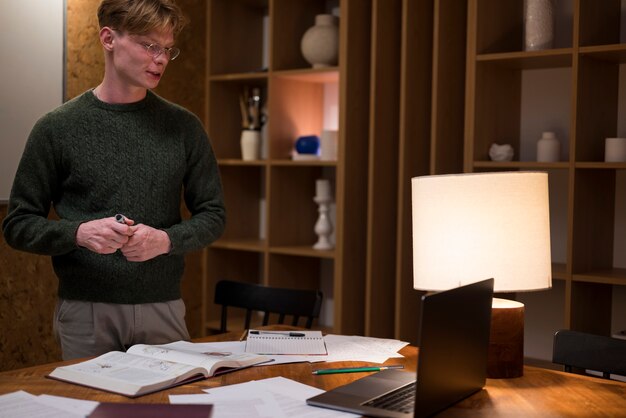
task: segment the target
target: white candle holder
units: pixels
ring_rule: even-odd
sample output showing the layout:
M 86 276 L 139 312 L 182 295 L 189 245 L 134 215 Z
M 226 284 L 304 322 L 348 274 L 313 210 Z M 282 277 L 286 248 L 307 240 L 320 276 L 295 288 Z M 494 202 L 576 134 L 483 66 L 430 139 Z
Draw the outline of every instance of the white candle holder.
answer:
M 318 250 L 332 250 L 334 247 L 330 240 L 330 236 L 333 231 L 333 226 L 329 218 L 329 207 L 332 200 L 330 196 L 317 196 L 313 199 L 318 205 L 318 211 L 319 215 L 314 227 L 314 231 L 318 236 L 318 241 L 313 245 L 313 249 Z

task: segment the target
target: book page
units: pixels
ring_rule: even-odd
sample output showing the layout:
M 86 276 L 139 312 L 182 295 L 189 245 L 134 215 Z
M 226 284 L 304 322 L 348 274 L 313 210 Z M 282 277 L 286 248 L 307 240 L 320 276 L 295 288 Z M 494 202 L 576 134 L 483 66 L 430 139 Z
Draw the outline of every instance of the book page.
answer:
M 298 334 L 304 334 L 304 336 L 290 336 L 288 332 L 276 332 L 256 331 L 252 330 L 248 333 L 245 352 L 250 353 L 254 353 L 270 355 L 278 354 L 281 355 L 327 355 L 327 350 L 321 331 L 306 331 L 298 332 Z
M 127 352 L 141 356 L 200 367 L 206 370 L 208 376 L 212 376 L 218 368 L 226 367 L 231 368 L 243 367 L 268 360 L 260 356 L 243 353 L 235 353 L 228 351 L 214 351 L 200 352 L 186 351 L 179 349 L 174 349 L 164 346 L 155 346 L 138 344 L 129 348 Z
M 49 376 L 55 378 L 115 392 L 131 395 L 172 385 L 196 375 L 200 375 L 201 369 L 189 365 L 114 351 L 105 354 L 91 360 L 71 365 L 56 368 Z

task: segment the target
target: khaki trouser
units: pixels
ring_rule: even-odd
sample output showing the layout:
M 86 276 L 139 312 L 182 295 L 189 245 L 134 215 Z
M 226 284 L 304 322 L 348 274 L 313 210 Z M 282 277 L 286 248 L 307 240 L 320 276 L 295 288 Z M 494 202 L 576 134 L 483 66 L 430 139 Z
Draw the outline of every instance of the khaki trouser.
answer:
M 123 351 L 135 344 L 162 344 L 180 340 L 190 340 L 185 321 L 185 306 L 182 299 L 165 302 L 133 305 L 125 304 L 97 303 L 60 299 L 57 303 L 54 315 L 53 327 L 55 336 L 61 347 L 64 360 L 90 356 L 96 356 L 111 351 Z

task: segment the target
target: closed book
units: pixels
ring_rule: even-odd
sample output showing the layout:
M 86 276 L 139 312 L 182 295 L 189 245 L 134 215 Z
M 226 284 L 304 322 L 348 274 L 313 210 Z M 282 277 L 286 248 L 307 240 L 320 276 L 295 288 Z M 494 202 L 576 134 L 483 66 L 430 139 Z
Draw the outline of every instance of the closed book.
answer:
M 210 418 L 212 411 L 212 405 L 208 404 L 197 405 L 193 404 L 152 404 L 130 403 L 115 403 L 105 402 L 99 404 L 87 418 L 186 418 Z

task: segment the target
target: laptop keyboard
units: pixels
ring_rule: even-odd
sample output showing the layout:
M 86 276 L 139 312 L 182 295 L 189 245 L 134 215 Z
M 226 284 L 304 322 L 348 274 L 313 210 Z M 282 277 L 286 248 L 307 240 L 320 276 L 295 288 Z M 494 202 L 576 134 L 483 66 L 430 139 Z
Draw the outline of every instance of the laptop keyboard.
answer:
M 416 382 L 413 382 L 388 393 L 368 401 L 363 404 L 365 406 L 400 412 L 413 412 L 415 400 Z

